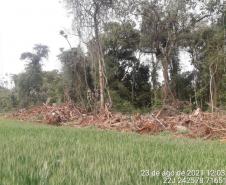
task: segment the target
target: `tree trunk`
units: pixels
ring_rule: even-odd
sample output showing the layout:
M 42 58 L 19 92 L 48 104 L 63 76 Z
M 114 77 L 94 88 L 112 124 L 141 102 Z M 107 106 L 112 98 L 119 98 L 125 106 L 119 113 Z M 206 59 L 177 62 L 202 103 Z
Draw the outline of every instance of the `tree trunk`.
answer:
M 210 94 L 211 108 L 212 114 L 214 111 L 214 107 L 218 106 L 217 105 L 217 90 L 215 78 L 215 75 L 217 71 L 217 67 L 215 65 L 215 69 L 213 72 L 213 67 L 214 67 L 212 63 L 209 67 L 210 79 Z
M 161 61 L 163 69 L 164 86 L 163 88 L 164 96 L 164 103 L 167 104 L 172 103 L 174 101 L 174 97 L 170 88 L 169 84 L 169 80 L 168 65 L 169 63 L 167 57 L 163 57 L 165 58 L 161 59 Z
M 104 110 L 104 81 L 103 68 L 102 64 L 101 59 L 98 60 L 99 66 L 99 79 L 100 93 L 100 109 L 101 111 Z
M 210 93 L 211 107 L 211 112 L 213 113 L 214 112 L 214 108 L 213 97 L 213 87 L 212 89 L 213 76 L 211 68 L 210 69 Z
M 105 107 L 104 96 L 104 75 L 103 64 L 104 60 L 103 51 L 102 53 L 101 48 L 99 34 L 99 25 L 98 21 L 97 16 L 99 12 L 99 6 L 100 5 L 96 4 L 94 16 L 94 27 L 95 31 L 96 43 L 98 51 L 98 60 L 99 76 L 99 80 L 100 96 L 100 111 L 103 111 Z
M 217 93 L 218 95 L 217 91 L 217 87 L 215 77 L 213 77 L 213 103 L 214 107 L 217 107 Z

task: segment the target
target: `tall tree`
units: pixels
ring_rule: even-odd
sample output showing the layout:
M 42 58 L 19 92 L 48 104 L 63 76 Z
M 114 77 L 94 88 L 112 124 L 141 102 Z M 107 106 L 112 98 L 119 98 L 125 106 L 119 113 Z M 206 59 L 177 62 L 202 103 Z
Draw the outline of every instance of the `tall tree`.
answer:
M 135 29 L 135 24 L 130 22 L 125 22 L 121 23 L 115 22 L 108 23 L 105 28 L 105 31 L 102 37 L 104 49 L 106 65 L 107 73 L 107 77 L 111 82 L 109 85 L 111 91 L 116 92 L 121 98 L 117 98 L 113 97 L 113 103 L 117 101 L 121 100 L 120 104 L 124 100 L 128 101 L 137 108 L 145 108 L 150 107 L 151 103 L 151 87 L 149 81 L 150 76 L 149 72 L 149 66 L 143 65 L 138 56 L 139 52 L 140 35 L 139 30 Z
M 183 45 L 183 41 L 186 34 L 191 33 L 191 31 L 195 29 L 197 24 L 209 17 L 213 11 L 213 7 L 220 4 L 215 5 L 215 3 L 210 9 L 209 5 L 214 1 L 196 1 L 190 0 L 186 1 L 182 0 L 171 0 L 159 1 L 153 0 L 151 1 L 142 1 L 139 12 L 141 12 L 142 19 L 141 30 L 143 37 L 143 50 L 146 52 L 154 53 L 157 59 L 161 62 L 163 71 L 164 83 L 164 98 L 165 102 L 172 102 L 175 98 L 172 91 L 170 87 L 169 66 L 172 65 L 175 50 L 173 48 L 178 48 Z M 202 8 L 199 10 L 197 9 Z M 191 11 L 196 10 L 198 11 Z
M 105 98 L 104 94 L 106 86 L 107 80 L 106 78 L 104 66 L 105 66 L 104 61 L 104 56 L 100 38 L 101 29 L 103 28 L 104 23 L 108 20 L 107 18 L 109 14 L 113 7 L 114 1 L 110 0 L 65 0 L 70 10 L 71 8 L 74 15 L 74 26 L 75 30 L 80 38 L 81 39 L 85 37 L 86 38 L 90 38 L 87 40 L 91 40 L 90 36 L 91 34 L 91 38 L 94 34 L 95 42 L 95 46 L 97 54 L 97 58 L 99 75 L 99 79 L 100 99 L 100 110 L 103 110 L 105 107 Z
M 27 62 L 26 67 L 26 72 L 23 74 L 19 75 L 18 81 L 15 83 L 18 84 L 19 92 L 19 98 L 22 102 L 22 106 L 26 106 L 33 103 L 34 104 L 38 103 L 38 102 L 44 100 L 41 94 L 42 83 L 43 85 L 42 71 L 41 62 L 48 57 L 49 50 L 47 46 L 45 45 L 35 45 L 33 49 L 33 52 L 28 52 L 22 53 L 20 59 Z
M 194 56 L 193 63 L 198 73 L 198 77 L 196 82 L 200 88 L 199 87 L 198 94 L 199 94 L 202 102 L 209 102 L 211 106 L 211 109 L 213 112 L 215 107 L 219 106 L 220 100 L 224 93 L 221 91 L 224 80 L 223 76 L 225 72 L 225 64 L 223 50 L 223 43 L 222 41 L 224 37 L 223 31 L 222 27 L 212 25 L 211 27 L 207 27 L 199 33 L 196 34 L 201 34 L 199 38 L 202 42 L 195 47 L 191 46 L 191 51 Z M 195 51 L 195 55 L 194 52 L 192 52 Z
M 59 58 L 62 64 L 62 69 L 63 77 L 65 88 L 65 93 L 64 91 L 66 101 L 71 101 L 78 104 L 82 105 L 83 107 L 87 107 L 88 102 L 87 96 L 87 92 L 92 92 L 94 91 L 93 82 L 90 72 L 90 66 L 86 57 L 81 48 L 77 47 L 79 48 L 73 48 L 67 51 L 63 51 L 59 56 Z

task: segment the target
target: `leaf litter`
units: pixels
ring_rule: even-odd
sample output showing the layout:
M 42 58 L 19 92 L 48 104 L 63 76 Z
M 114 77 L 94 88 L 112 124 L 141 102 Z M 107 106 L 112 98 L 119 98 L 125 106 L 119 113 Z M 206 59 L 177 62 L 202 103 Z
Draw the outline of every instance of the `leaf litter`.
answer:
M 75 127 L 84 127 L 95 126 L 95 127 L 107 130 L 115 130 L 123 132 L 136 132 L 140 134 L 158 134 L 165 131 L 169 131 L 173 133 L 178 137 L 200 138 L 209 139 L 219 139 L 221 141 L 226 143 L 226 115 L 222 113 L 214 113 L 202 112 L 199 108 L 190 114 L 178 113 L 172 114 L 164 113 L 161 111 L 143 115 L 139 114 L 127 115 L 108 111 L 108 109 L 99 113 L 89 113 L 84 109 L 77 107 L 70 103 L 66 103 L 59 105 L 49 105 L 43 104 L 42 106 L 38 106 L 26 109 L 22 109 L 9 115 L 10 118 L 26 121 L 40 122 L 52 125 Z M 167 109 L 168 113 L 170 108 L 169 106 Z

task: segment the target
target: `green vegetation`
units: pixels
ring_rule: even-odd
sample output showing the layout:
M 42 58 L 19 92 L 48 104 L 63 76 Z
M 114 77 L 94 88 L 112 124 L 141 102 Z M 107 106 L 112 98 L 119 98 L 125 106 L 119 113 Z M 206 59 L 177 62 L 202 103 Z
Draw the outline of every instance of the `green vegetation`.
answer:
M 110 112 L 131 113 L 135 115 L 128 121 L 133 121 L 137 118 L 141 121 L 140 115 L 135 113 L 149 113 L 162 107 L 177 112 L 184 112 L 189 113 L 196 109 L 218 111 L 226 109 L 226 68 L 224 48 L 224 21 L 223 6 L 219 0 L 129 0 L 61 0 L 67 10 L 73 18 L 72 30 L 59 30 L 59 37 L 63 37 L 70 48 L 61 48 L 58 57 L 62 65 L 62 69 L 50 71 L 43 71 L 43 63 L 48 61 L 49 47 L 41 44 L 35 45 L 32 51 L 22 53 L 20 59 L 27 64 L 23 73 L 12 75 L 13 86 L 8 84 L 8 79 L 0 78 L 0 114 L 22 108 L 27 108 L 40 105 L 52 105 L 64 103 L 69 103 L 65 115 L 71 114 L 71 105 L 76 105 L 76 116 L 69 116 L 77 119 L 77 111 L 81 112 L 84 119 L 96 114 L 110 118 Z M 207 177 L 207 170 L 224 170 L 217 174 L 212 171 L 210 178 L 218 176 L 215 180 L 206 178 L 201 184 L 217 184 L 221 178 L 225 178 L 224 183 L 226 185 L 226 160 L 225 156 L 226 146 L 218 141 L 208 141 L 184 139 L 178 139 L 168 133 L 155 136 L 142 136 L 132 133 L 119 133 L 107 131 L 101 131 L 94 128 L 78 129 L 54 127 L 4 120 L 0 117 L 0 185 L 72 185 L 76 184 L 81 185 L 105 184 L 110 185 L 152 185 L 163 184 L 165 179 L 161 176 L 151 177 L 148 173 L 152 171 L 163 171 L 168 170 L 172 172 L 194 170 L 204 170 L 205 174 L 196 177 Z M 48 115 L 44 117 L 50 122 L 49 115 L 61 121 L 66 120 L 59 118 L 62 111 L 48 111 Z M 191 60 L 192 69 L 182 69 L 185 64 L 183 57 Z M 204 130 L 206 134 L 216 131 L 211 124 Z M 184 120 L 186 124 L 197 123 L 192 120 Z M 223 132 L 223 122 L 216 129 Z M 187 130 L 181 130 L 177 134 L 188 134 Z M 76 45 L 71 43 L 72 39 L 80 42 Z M 128 122 L 122 117 L 118 123 Z M 42 111 L 38 111 L 38 118 L 42 117 Z M 173 182 L 165 181 L 169 184 L 176 184 L 180 181 Z M 180 184 L 190 184 L 188 179 Z M 19 114 L 23 114 L 26 109 L 21 109 Z M 162 111 L 156 114 L 156 120 Z
M 224 16 L 221 1 L 205 0 L 188 0 L 184 1 L 178 0 L 166 0 L 162 1 L 152 0 L 105 0 L 63 0 L 65 6 L 73 18 L 72 31 L 59 30 L 59 37 L 63 37 L 68 44 L 68 48 L 61 48 L 58 57 L 62 65 L 62 70 L 43 72 L 42 65 L 48 58 L 49 48 L 45 45 L 35 45 L 32 52 L 21 53 L 21 59 L 27 63 L 24 73 L 14 75 L 13 79 L 15 87 L 9 90 L 8 95 L 0 93 L 0 112 L 15 108 L 21 108 L 48 103 L 56 103 L 71 102 L 88 111 L 102 111 L 106 106 L 111 110 L 124 113 L 141 112 L 149 112 L 166 104 L 175 107 L 181 111 L 188 112 L 198 108 L 214 111 L 226 108 L 226 85 L 224 51 Z M 182 68 L 185 64 L 182 58 L 188 58 L 193 68 L 187 69 Z M 4 83 L 4 79 L 0 79 L 0 87 L 7 87 Z M 74 35 L 80 44 L 72 43 Z M 163 82 L 161 82 L 160 73 L 162 77 Z
M 0 113 L 7 111 L 12 110 L 13 107 L 16 103 L 16 99 L 13 93 L 9 92 L 11 91 L 5 88 L 0 86 Z
M 137 134 L 125 134 L 107 131 L 100 131 L 92 128 L 86 129 L 77 129 L 54 127 L 24 123 L 17 123 L 12 121 L 0 120 L 0 185 L 41 185 L 39 184 L 58 185 L 84 185 L 102 184 L 113 185 L 129 185 L 134 184 L 138 185 L 163 184 L 163 177 L 142 177 L 142 170 L 155 170 L 159 171 L 168 170 L 172 171 L 193 170 L 226 170 L 226 157 L 225 159 L 226 145 L 213 141 L 207 141 L 184 139 L 177 139 L 167 133 L 159 136 L 141 136 Z

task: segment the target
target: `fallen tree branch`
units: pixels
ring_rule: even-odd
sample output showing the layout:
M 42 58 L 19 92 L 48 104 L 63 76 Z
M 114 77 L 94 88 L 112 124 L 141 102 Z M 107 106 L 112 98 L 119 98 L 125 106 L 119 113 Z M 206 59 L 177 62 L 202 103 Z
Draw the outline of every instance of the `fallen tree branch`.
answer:
M 156 117 L 155 116 L 154 114 L 151 114 L 151 116 L 154 120 L 158 122 L 160 126 L 163 126 L 161 127 L 166 128 L 164 124 Z

